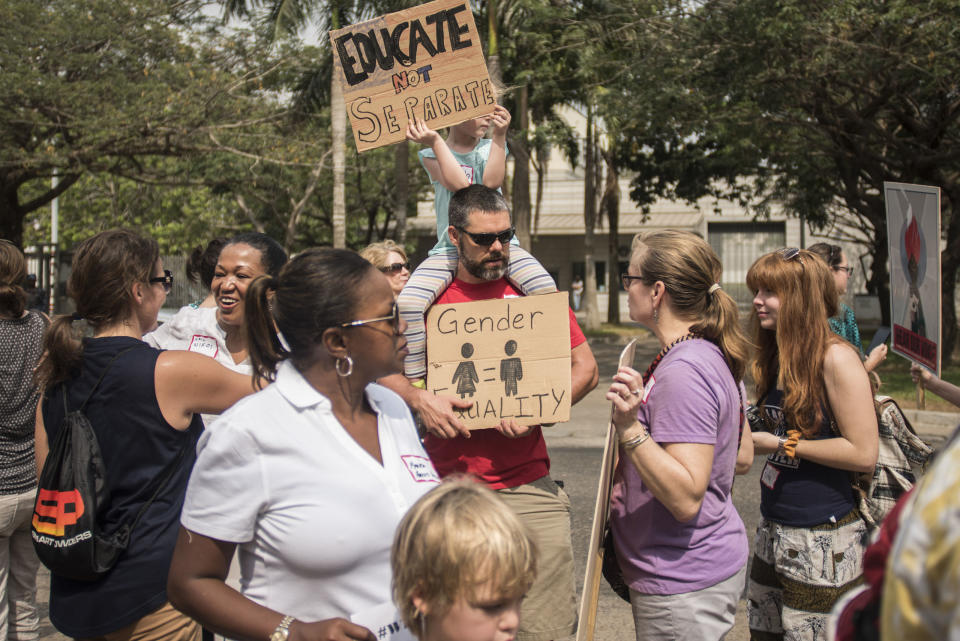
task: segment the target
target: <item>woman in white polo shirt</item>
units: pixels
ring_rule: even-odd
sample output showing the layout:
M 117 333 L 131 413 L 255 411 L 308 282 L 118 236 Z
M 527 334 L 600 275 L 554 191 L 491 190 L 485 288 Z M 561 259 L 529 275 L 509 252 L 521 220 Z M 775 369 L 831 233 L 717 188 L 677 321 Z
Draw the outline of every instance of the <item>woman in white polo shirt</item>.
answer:
M 255 376 L 274 382 L 225 413 L 202 436 L 181 519 L 182 526 L 169 576 L 170 601 L 208 628 L 229 638 L 290 640 L 339 638 L 374 639 L 369 629 L 350 622 L 351 617 L 370 627 L 392 624 L 390 549 L 395 528 L 409 507 L 439 480 L 419 441 L 410 412 L 399 396 L 375 383 L 376 379 L 400 371 L 407 346 L 387 278 L 354 252 L 327 248 L 306 250 L 288 263 L 277 278 L 264 276 L 250 284 L 246 304 L 248 343 Z M 235 549 L 240 548 L 241 593 L 223 583 Z

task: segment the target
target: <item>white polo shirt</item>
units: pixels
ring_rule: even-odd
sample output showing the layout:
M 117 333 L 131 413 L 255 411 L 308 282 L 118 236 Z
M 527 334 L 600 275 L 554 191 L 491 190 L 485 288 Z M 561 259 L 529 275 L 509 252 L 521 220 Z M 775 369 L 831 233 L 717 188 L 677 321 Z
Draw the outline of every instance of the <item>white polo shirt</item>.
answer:
M 440 481 L 420 442 L 409 409 L 399 396 L 376 383 L 366 387 L 367 398 L 377 414 L 382 466 L 345 431 L 332 412 L 330 401 L 311 386 L 289 361 L 282 362 L 275 383 L 235 404 L 208 428 L 198 443 L 198 457 L 192 472 L 181 517 L 183 527 L 215 539 L 238 543 L 242 593 L 259 604 L 308 622 L 354 614 L 391 601 L 390 547 L 398 522 L 415 501 Z

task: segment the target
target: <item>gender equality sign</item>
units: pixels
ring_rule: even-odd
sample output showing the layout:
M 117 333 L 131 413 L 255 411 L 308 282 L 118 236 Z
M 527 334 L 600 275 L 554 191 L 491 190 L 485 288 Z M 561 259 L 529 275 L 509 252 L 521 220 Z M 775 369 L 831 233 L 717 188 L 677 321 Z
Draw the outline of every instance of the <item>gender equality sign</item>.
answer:
M 369 21 L 330 32 L 335 72 L 340 81 L 358 152 L 404 141 L 407 122 L 416 116 L 434 130 L 492 112 L 496 101 L 482 52 L 480 38 L 467 0 L 436 0 L 413 8 L 384 15 Z
M 469 430 L 494 427 L 503 419 L 514 419 L 519 426 L 568 421 L 571 407 L 571 358 L 568 301 L 566 292 L 541 295 L 432 306 L 426 316 L 428 371 L 426 388 L 436 394 L 472 401 L 470 408 L 457 410 L 459 418 Z
M 938 187 L 884 182 L 891 285 L 891 320 L 893 327 L 892 350 L 925 367 L 938 376 L 940 372 L 941 311 L 940 264 L 940 191 Z

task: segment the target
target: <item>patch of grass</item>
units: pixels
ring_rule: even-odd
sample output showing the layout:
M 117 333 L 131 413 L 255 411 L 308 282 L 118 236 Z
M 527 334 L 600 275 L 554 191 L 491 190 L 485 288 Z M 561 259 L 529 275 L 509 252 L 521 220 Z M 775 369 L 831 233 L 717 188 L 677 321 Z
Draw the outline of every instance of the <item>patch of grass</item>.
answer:
M 893 397 L 901 407 L 907 409 L 917 409 L 917 403 L 916 387 L 910 376 L 910 361 L 891 351 L 886 359 L 875 370 L 881 381 L 879 393 Z M 927 390 L 925 396 L 925 409 L 935 411 L 947 411 L 958 412 L 958 408 Z M 960 380 L 960 366 L 955 360 L 953 364 L 941 369 L 941 378 L 947 381 L 954 382 Z M 873 332 L 867 332 L 863 337 L 864 344 L 869 345 Z

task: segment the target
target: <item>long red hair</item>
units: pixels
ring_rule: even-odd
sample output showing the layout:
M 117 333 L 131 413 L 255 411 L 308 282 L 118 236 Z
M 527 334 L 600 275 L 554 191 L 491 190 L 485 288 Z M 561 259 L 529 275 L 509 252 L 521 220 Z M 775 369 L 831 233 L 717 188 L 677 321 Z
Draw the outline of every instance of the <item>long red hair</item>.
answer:
M 788 260 L 789 254 L 781 250 L 761 256 L 747 272 L 747 285 L 755 294 L 761 287 L 774 293 L 780 301 L 775 330 L 762 329 L 755 311 L 751 315 L 753 334 L 757 352 L 752 368 L 758 399 L 762 399 L 779 386 L 784 392 L 784 413 L 788 424 L 800 430 L 807 439 L 819 433 L 827 402 L 823 371 L 825 354 L 829 344 L 842 340 L 832 332 L 828 319 L 837 313 L 838 301 L 836 289 L 830 269 L 822 259 L 810 251 L 802 250 Z

